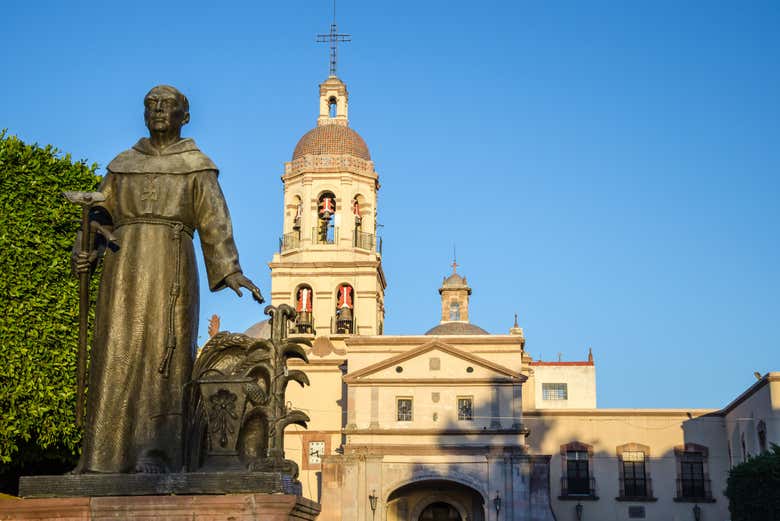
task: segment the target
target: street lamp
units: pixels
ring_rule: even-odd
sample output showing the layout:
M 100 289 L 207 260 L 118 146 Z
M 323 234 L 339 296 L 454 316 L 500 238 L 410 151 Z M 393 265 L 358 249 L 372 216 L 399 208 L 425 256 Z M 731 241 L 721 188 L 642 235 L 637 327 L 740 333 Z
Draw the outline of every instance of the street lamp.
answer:
M 369 499 L 370 507 L 372 511 L 372 517 L 375 518 L 375 514 L 377 506 L 377 502 L 378 498 L 375 494 L 375 489 L 374 489 L 367 499 Z
M 582 519 L 584 507 L 583 506 L 579 501 L 578 503 L 575 507 L 576 519 L 579 521 Z
M 496 515 L 498 516 L 501 506 L 501 499 L 499 495 L 498 491 L 496 491 L 496 495 L 493 500 L 494 507 L 496 511 Z
M 697 504 L 693 506 L 693 510 L 694 520 L 696 521 L 700 521 L 701 519 L 701 507 Z

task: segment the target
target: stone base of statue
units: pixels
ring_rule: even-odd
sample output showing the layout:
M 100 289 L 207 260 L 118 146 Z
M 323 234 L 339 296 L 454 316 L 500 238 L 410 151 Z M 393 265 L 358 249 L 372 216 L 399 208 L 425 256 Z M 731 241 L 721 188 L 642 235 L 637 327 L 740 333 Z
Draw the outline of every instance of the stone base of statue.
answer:
M 19 484 L 19 495 L 24 498 L 51 498 L 84 497 L 175 495 L 254 493 L 301 495 L 301 483 L 283 472 L 266 472 L 238 471 L 236 472 L 207 472 L 148 474 L 87 474 L 21 477 Z
M 316 519 L 320 509 L 318 504 L 308 499 L 288 494 L 248 494 L 143 496 L 83 497 L 26 499 L 0 499 L 0 521 L 47 521 L 55 519 L 59 521 L 106 521 L 110 520 L 137 521 L 308 521 Z

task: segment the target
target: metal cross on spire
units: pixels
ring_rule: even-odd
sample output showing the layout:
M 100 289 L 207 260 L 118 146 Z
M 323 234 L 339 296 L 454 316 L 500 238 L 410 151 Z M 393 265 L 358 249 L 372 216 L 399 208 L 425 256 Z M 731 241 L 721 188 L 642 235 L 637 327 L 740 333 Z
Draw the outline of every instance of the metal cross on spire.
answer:
M 453 269 L 453 273 L 456 273 L 456 270 L 459 265 L 456 260 L 456 249 L 454 245 L 453 246 L 453 261 L 451 265 Z
M 330 66 L 329 75 L 336 77 L 337 55 L 337 42 L 351 42 L 351 34 L 346 34 L 338 33 L 336 22 L 336 2 L 334 0 L 333 5 L 333 21 L 330 27 L 330 32 L 327 34 L 317 34 L 317 43 L 329 43 L 330 49 Z

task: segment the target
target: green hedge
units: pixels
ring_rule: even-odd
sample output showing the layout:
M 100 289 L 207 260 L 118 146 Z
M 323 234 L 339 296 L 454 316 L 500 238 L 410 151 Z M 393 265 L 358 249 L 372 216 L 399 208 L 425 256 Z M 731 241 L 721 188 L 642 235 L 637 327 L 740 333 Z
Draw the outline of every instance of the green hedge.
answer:
M 71 464 L 78 450 L 81 433 L 75 426 L 75 383 L 78 328 L 78 282 L 71 273 L 70 252 L 80 221 L 80 210 L 65 200 L 61 193 L 66 190 L 95 190 L 100 182 L 95 173 L 97 166 L 74 161 L 51 146 L 28 145 L 3 130 L 0 134 L 0 471 L 3 490 L 9 490 L 7 475 L 16 471 Z
M 729 499 L 729 508 L 731 515 L 731 521 L 780 521 L 780 446 L 773 444 L 771 451 L 751 458 L 730 470 L 727 484 L 726 495 Z

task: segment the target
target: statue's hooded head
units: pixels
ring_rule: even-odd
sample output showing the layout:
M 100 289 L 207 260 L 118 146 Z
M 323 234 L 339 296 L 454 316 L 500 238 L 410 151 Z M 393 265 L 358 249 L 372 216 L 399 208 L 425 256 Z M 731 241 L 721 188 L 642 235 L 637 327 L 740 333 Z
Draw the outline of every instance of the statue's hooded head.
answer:
M 144 99 L 145 110 L 144 115 L 146 125 L 151 134 L 172 135 L 180 136 L 181 127 L 189 122 L 189 102 L 185 95 L 174 87 L 167 85 L 159 85 L 152 88 L 146 95 Z

